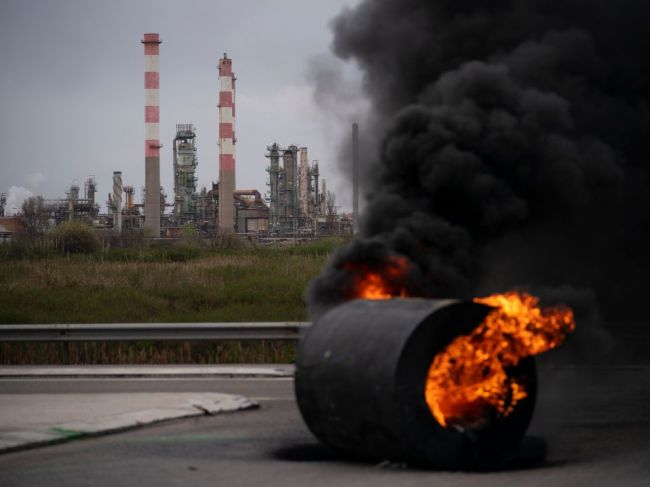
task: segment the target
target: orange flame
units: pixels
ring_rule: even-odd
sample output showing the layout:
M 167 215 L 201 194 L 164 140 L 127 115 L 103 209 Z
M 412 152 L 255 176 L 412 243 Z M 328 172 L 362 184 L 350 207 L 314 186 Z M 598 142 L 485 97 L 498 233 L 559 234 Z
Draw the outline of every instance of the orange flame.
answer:
M 374 300 L 382 300 L 391 299 L 399 296 L 406 297 L 406 292 L 404 288 L 399 287 L 396 283 L 404 277 L 408 269 L 408 262 L 406 258 L 399 256 L 391 256 L 380 271 L 370 270 L 368 266 L 363 264 L 346 263 L 345 268 L 357 274 L 356 275 L 354 285 L 355 295 L 354 297 L 363 299 Z
M 560 345 L 568 333 L 575 329 L 573 313 L 569 308 L 563 307 L 540 309 L 538 298 L 524 293 L 509 292 L 482 298 L 474 298 L 475 302 L 495 307 L 471 334 L 457 337 L 443 351 L 436 355 L 429 370 L 425 390 L 425 398 L 431 412 L 439 424 L 446 427 L 451 424 L 467 426 L 480 424 L 491 410 L 502 416 L 508 416 L 519 402 L 527 396 L 525 384 L 508 375 L 506 369 L 517 365 L 522 358 L 547 351 Z

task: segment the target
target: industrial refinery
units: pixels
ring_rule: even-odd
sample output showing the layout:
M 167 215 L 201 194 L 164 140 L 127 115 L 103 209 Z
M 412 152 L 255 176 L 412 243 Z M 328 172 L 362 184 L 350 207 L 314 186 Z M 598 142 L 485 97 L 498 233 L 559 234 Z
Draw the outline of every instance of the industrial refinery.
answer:
M 262 192 L 257 189 L 239 189 L 236 185 L 236 157 L 235 106 L 236 78 L 233 68 L 233 61 L 225 52 L 218 62 L 218 109 L 214 116 L 218 118 L 218 171 L 214 171 L 215 180 L 200 186 L 197 176 L 197 146 L 201 143 L 214 143 L 214 140 L 198 140 L 196 126 L 188 123 L 177 123 L 174 140 L 164 144 L 160 139 L 161 110 L 160 105 L 160 50 L 162 42 L 159 33 L 145 33 L 141 42 L 144 48 L 144 184 L 137 199 L 135 186 L 127 184 L 130 175 L 116 168 L 113 174 L 111 191 L 107 195 L 106 212 L 101 212 L 98 197 L 98 185 L 94 176 L 87 177 L 81 191 L 79 184 L 73 182 L 62 199 L 42 199 L 40 210 L 48 215 L 51 226 L 77 218 L 90 223 L 96 228 L 116 234 L 139 232 L 150 238 L 175 238 L 181 236 L 185 227 L 195 228 L 203 238 L 212 238 L 219 235 L 232 234 L 258 238 L 311 238 L 325 235 L 353 233 L 353 216 L 338 213 L 333 194 L 327 191 L 326 181 L 320 177 L 318 160 L 309 160 L 308 147 L 295 144 L 281 145 L 275 141 L 266 147 L 266 164 L 260 164 L 260 171 L 267 171 L 267 188 Z M 163 147 L 170 147 L 173 153 L 173 195 L 168 196 L 161 185 L 160 154 Z M 4 216 L 5 194 L 0 196 L 0 216 Z

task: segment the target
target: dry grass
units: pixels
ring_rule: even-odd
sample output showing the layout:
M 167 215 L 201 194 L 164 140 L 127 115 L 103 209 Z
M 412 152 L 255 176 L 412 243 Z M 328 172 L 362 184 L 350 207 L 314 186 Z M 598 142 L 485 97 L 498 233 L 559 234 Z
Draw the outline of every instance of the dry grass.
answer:
M 302 295 L 309 280 L 320 272 L 333 245 L 324 246 L 314 248 L 248 249 L 218 253 L 204 251 L 199 257 L 183 262 L 112 261 L 101 257 L 55 258 L 31 260 L 6 260 L 0 264 L 0 323 L 19 323 L 174 322 L 283 321 L 300 321 L 308 319 Z M 89 344 L 1 344 L 0 349 L 0 363 L 185 363 L 286 361 L 293 356 L 293 345 L 265 343 L 251 344 L 232 343 L 212 344 L 149 343 L 131 344 Z
M 4 274 L 0 278 L 0 286 L 8 291 L 40 288 L 61 288 L 100 289 L 126 287 L 136 289 L 151 289 L 182 286 L 224 286 L 223 275 L 234 270 L 250 271 L 256 266 L 265 265 L 265 259 L 260 257 L 224 255 L 226 256 L 213 256 L 182 263 L 166 262 L 147 263 L 133 262 L 112 262 L 92 260 L 67 261 L 63 259 L 4 263 Z
M 294 359 L 295 348 L 293 342 L 225 342 L 221 343 L 189 342 L 158 343 L 152 342 L 121 343 L 117 342 L 71 342 L 69 343 L 0 343 L 0 363 L 4 365 L 15 365 L 38 364 L 45 365 L 68 364 L 204 364 L 231 363 L 291 363 Z

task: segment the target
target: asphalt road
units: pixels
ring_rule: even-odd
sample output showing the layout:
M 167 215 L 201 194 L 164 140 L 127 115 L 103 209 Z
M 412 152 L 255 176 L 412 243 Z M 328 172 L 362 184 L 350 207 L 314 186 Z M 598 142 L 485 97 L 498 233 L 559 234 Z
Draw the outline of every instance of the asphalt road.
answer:
M 302 422 L 293 399 L 292 381 L 288 379 L 117 379 L 31 380 L 17 379 L 0 381 L 0 393 L 13 394 L 107 392 L 217 392 L 242 394 L 260 401 L 261 407 L 257 410 L 180 420 L 114 435 L 83 440 L 0 456 L 0 485 L 4 487 L 23 486 L 228 486 L 395 486 L 450 486 L 565 485 L 578 486 L 647 485 L 650 475 L 650 365 L 548 366 L 541 368 L 538 408 L 529 433 L 546 438 L 549 452 L 546 460 L 537 466 L 489 473 L 437 472 L 412 470 L 400 465 L 375 465 L 351 463 L 336 458 L 318 445 Z
M 0 394 L 46 394 L 50 393 L 63 394 L 96 393 L 144 393 L 148 392 L 183 393 L 196 392 L 200 393 L 213 392 L 242 395 L 251 398 L 293 399 L 293 381 L 289 378 L 205 378 L 184 377 L 180 378 L 90 378 L 50 379 L 0 379 Z

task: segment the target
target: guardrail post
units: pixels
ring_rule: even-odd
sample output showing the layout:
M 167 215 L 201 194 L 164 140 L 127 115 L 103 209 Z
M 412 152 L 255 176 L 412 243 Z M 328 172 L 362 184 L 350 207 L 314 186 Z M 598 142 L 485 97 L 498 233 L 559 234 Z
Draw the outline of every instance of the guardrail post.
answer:
M 61 360 L 63 364 L 68 365 L 70 364 L 69 343 L 70 342 L 65 341 L 61 343 Z

